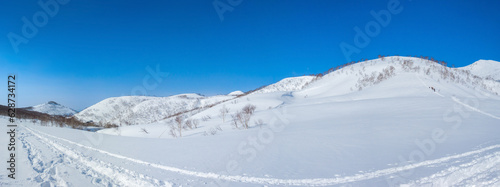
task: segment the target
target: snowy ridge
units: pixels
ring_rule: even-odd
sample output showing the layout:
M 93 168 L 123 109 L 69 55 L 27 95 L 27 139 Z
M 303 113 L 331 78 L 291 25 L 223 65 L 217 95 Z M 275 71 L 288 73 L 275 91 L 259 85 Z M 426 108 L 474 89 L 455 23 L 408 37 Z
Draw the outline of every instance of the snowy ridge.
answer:
M 370 60 L 348 66 L 339 70 L 332 72 L 313 82 L 301 91 L 296 94 L 303 96 L 315 96 L 326 97 L 343 95 L 348 94 L 360 95 L 364 89 L 369 89 L 371 93 L 362 95 L 370 95 L 370 97 L 389 97 L 410 95 L 415 96 L 419 95 L 424 96 L 428 94 L 425 90 L 419 89 L 422 85 L 422 79 L 428 87 L 433 87 L 437 88 L 440 94 L 452 95 L 457 94 L 471 96 L 475 94 L 477 90 L 491 94 L 499 95 L 500 91 L 500 84 L 494 81 L 481 78 L 476 76 L 465 70 L 446 67 L 431 61 L 419 58 L 394 56 L 381 59 Z M 385 86 L 374 86 L 381 84 Z
M 82 121 L 90 121 L 104 123 L 109 123 L 119 125 L 126 125 L 147 124 L 163 120 L 167 117 L 176 114 L 211 105 L 234 98 L 245 93 L 238 91 L 234 91 L 227 95 L 221 95 L 209 97 L 201 96 L 197 94 L 183 94 L 167 97 L 128 96 L 108 98 L 76 114 L 75 117 Z M 253 93 L 268 93 L 284 91 L 293 91 L 302 89 L 307 84 L 313 80 L 315 76 L 302 76 L 296 77 L 286 78 L 274 84 L 270 85 L 258 90 Z
M 37 105 L 31 107 L 25 108 L 28 110 L 44 113 L 51 115 L 70 116 L 71 116 L 77 113 L 76 111 L 70 108 L 59 104 L 53 101 L 49 101 L 49 102 L 43 104 Z
M 110 123 L 118 125 L 130 125 L 151 123 L 165 118 L 174 114 L 191 110 L 197 108 L 202 107 L 233 98 L 235 96 L 224 96 L 224 95 L 208 97 L 201 96 L 197 94 L 183 94 L 166 97 L 129 96 L 109 98 L 89 107 L 75 115 L 80 121 L 91 121 L 99 123 Z
M 302 89 L 303 87 L 312 81 L 315 77 L 316 76 L 301 76 L 297 77 L 292 77 L 283 79 L 279 81 L 278 82 L 267 86 L 254 92 L 253 93 L 253 94 L 262 93 L 267 93 L 285 91 L 294 91 Z
M 458 68 L 458 69 L 467 70 L 471 72 L 471 73 L 481 77 L 494 79 L 495 80 L 500 80 L 500 62 L 491 60 L 479 60 L 470 65 L 463 67 Z

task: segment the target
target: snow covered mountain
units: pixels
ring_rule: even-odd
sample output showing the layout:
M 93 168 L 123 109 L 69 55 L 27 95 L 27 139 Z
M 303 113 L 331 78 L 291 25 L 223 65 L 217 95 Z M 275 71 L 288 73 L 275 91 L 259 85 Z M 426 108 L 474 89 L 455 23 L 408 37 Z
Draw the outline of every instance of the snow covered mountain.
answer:
M 184 115 L 185 119 L 201 120 L 201 128 L 185 132 L 185 135 L 201 135 L 211 131 L 219 126 L 226 126 L 225 133 L 231 131 L 230 119 L 220 119 L 220 112 L 224 107 L 232 115 L 248 104 L 256 105 L 257 113 L 266 113 L 267 117 L 273 115 L 268 113 L 276 108 L 297 106 L 296 110 L 307 111 L 316 111 L 307 107 L 315 103 L 332 104 L 339 102 L 349 102 L 365 100 L 407 98 L 457 98 L 490 97 L 497 98 L 500 93 L 500 83 L 495 81 L 486 79 L 476 76 L 465 70 L 445 67 L 437 63 L 424 59 L 409 57 L 395 57 L 371 60 L 351 65 L 323 76 L 316 79 L 312 76 L 287 78 L 275 84 L 268 86 L 249 95 L 229 100 L 197 112 Z M 120 131 L 110 130 L 104 130 L 100 132 L 124 136 L 155 137 L 159 136 L 168 138 L 170 136 L 163 134 L 166 128 L 164 124 L 172 123 L 172 120 L 159 120 L 152 124 L 143 123 L 134 127 L 123 127 Z M 326 116 L 319 116 L 306 112 L 301 113 L 305 124 L 309 120 L 313 121 L 317 118 L 330 118 Z M 147 134 L 138 132 L 145 127 L 151 130 Z M 251 124 L 259 123 L 256 117 Z M 261 118 L 265 121 L 269 117 Z
M 498 81 L 500 81 L 500 62 L 491 60 L 479 60 L 470 65 L 463 67 L 457 69 L 469 70 L 471 73 L 481 77 L 489 78 L 488 77 Z
M 199 109 L 236 97 L 232 95 L 223 95 L 207 97 L 196 94 L 182 94 L 166 97 L 131 96 L 115 97 L 106 99 L 81 111 L 74 116 L 81 121 L 92 121 L 98 123 L 109 123 L 119 125 L 126 125 L 145 124 L 155 122 L 166 118 L 175 114 L 189 111 L 196 112 L 191 110 Z
M 304 89 L 296 93 L 305 96 L 316 96 L 320 97 L 339 96 L 348 94 L 351 98 L 355 96 L 370 97 L 381 97 L 386 98 L 408 96 L 429 96 L 428 90 L 421 90 L 422 86 L 435 88 L 437 93 L 441 95 L 455 95 L 470 96 L 474 94 L 479 90 L 489 94 L 499 95 L 500 89 L 498 82 L 481 78 L 465 70 L 446 67 L 432 61 L 413 57 L 397 57 L 386 57 L 383 59 L 370 60 L 356 64 L 351 65 L 334 72 L 327 74 Z M 366 91 L 362 90 L 369 89 Z
M 230 96 L 237 96 L 245 94 L 244 93 L 244 92 L 237 90 L 239 91 L 234 91 L 228 94 Z
M 190 116 L 202 110 L 206 107 L 225 102 L 245 93 L 241 91 L 235 91 L 225 95 L 221 95 L 209 97 L 201 96 L 197 94 L 182 94 L 173 96 L 165 97 L 128 96 L 109 98 L 89 107 L 75 115 L 76 118 L 84 122 L 88 121 L 99 122 L 103 124 L 108 123 L 119 125 L 128 125 L 147 124 L 160 121 L 168 118 L 178 113 L 191 112 L 184 115 Z M 265 87 L 252 93 L 267 93 L 299 90 L 312 81 L 315 76 L 302 76 L 296 77 L 286 78 L 274 84 Z
M 282 93 L 287 93 L 306 98 L 342 96 L 347 96 L 351 99 L 358 96 L 364 98 L 373 97 L 384 98 L 408 96 L 429 96 L 428 90 L 419 90 L 423 85 L 430 89 L 435 88 L 438 95 L 474 95 L 478 89 L 496 95 L 500 92 L 498 82 L 481 78 L 470 73 L 470 71 L 458 68 L 449 68 L 428 60 L 411 57 L 403 57 L 395 56 L 382 59 L 369 60 L 361 63 L 351 65 L 323 76 L 324 77 L 308 76 L 292 77 L 283 79 L 278 82 L 262 88 L 251 93 L 252 97 L 244 97 L 233 100 L 237 95 L 242 95 L 242 91 L 236 91 L 224 96 L 205 97 L 195 94 L 184 94 L 167 97 L 157 97 L 129 96 L 106 99 L 90 107 L 75 115 L 79 120 L 128 125 L 147 124 L 159 122 L 168 123 L 163 121 L 175 115 L 181 113 L 187 118 L 199 119 L 216 116 L 223 105 L 234 111 L 246 104 L 260 103 L 262 101 L 244 101 L 253 98 L 263 98 L 263 106 L 257 109 L 269 109 L 283 103 L 282 101 L 268 98 L 261 94 Z M 382 83 L 388 87 L 375 86 Z M 373 94 L 366 94 L 366 92 L 373 92 Z
M 70 116 L 71 116 L 77 113 L 78 112 L 68 107 L 62 105 L 53 101 L 49 101 L 49 102 L 43 104 L 37 105 L 30 107 L 24 108 L 28 110 L 33 111 L 44 113 L 51 115 Z

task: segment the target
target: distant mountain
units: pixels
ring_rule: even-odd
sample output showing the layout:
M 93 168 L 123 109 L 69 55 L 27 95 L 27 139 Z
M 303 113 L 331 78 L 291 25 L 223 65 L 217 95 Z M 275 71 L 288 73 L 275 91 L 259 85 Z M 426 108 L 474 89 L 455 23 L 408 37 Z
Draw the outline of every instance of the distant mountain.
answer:
M 239 91 L 234 91 L 228 94 L 230 96 L 237 96 L 245 94 L 244 93 L 244 92 L 237 90 Z
M 51 116 L 45 113 L 41 113 L 36 111 L 29 110 L 27 109 L 32 107 L 28 107 L 26 108 L 16 108 L 16 118 L 18 119 L 22 118 L 31 119 L 38 119 L 43 118 L 47 119 L 51 117 Z M 0 105 L 0 116 L 9 116 L 8 110 L 9 108 L 8 106 Z
M 479 60 L 472 64 L 464 67 L 459 68 L 457 69 L 468 70 L 473 74 L 484 78 L 491 78 L 495 80 L 500 81 L 500 62 L 491 60 Z
M 25 109 L 30 111 L 34 111 L 51 115 L 67 116 L 71 116 L 77 113 L 77 111 L 53 101 L 49 101 L 49 102 L 42 104 L 30 107 L 26 107 Z

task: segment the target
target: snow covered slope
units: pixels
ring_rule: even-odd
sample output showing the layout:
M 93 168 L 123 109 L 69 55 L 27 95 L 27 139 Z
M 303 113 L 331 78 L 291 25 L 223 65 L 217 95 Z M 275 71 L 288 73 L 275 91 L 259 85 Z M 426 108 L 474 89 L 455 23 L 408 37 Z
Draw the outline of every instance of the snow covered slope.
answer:
M 489 77 L 495 80 L 500 81 L 500 62 L 491 60 L 479 60 L 472 64 L 464 67 L 458 68 L 459 69 L 468 70 L 473 74 L 477 75 L 481 77 Z
M 254 92 L 253 93 L 253 94 L 258 93 L 266 93 L 284 91 L 294 91 L 302 89 L 303 87 L 312 81 L 315 77 L 316 76 L 301 76 L 299 77 L 292 77 L 283 79 L 276 83 L 267 86 Z
M 224 95 L 208 97 L 201 96 L 197 94 L 182 94 L 166 97 L 129 96 L 109 98 L 89 107 L 75 115 L 80 121 L 91 121 L 105 123 L 110 123 L 118 125 L 130 125 L 151 123 L 165 118 L 180 112 L 190 111 L 197 108 L 201 108 L 207 106 L 236 97 L 234 96 L 224 96 Z
M 49 102 L 42 104 L 25 108 L 28 110 L 35 111 L 52 115 L 71 116 L 77 113 L 76 111 L 70 108 L 59 104 L 53 101 L 49 101 Z
M 485 97 L 497 98 L 500 93 L 500 83 L 475 76 L 464 70 L 445 67 L 434 62 L 418 58 L 402 57 L 387 57 L 383 60 L 376 59 L 352 65 L 324 76 L 308 84 L 300 90 L 294 91 L 276 89 L 267 93 L 261 93 L 257 92 L 216 105 L 191 115 L 184 115 L 184 119 L 196 120 L 200 121 L 200 128 L 189 130 L 183 133 L 186 136 L 199 136 L 214 133 L 214 129 L 225 129 L 216 133 L 229 133 L 233 131 L 231 116 L 248 104 L 256 105 L 256 113 L 269 113 L 272 109 L 289 106 L 307 106 L 315 103 L 334 104 L 338 102 L 349 102 L 378 99 L 411 98 L 430 98 L 437 97 L 450 99 L 460 97 L 464 98 Z M 173 138 L 168 135 L 168 125 L 174 122 L 170 120 L 160 120 L 150 124 L 142 124 L 138 126 L 104 130 L 99 132 L 103 133 L 126 136 L 164 138 Z M 283 82 L 292 82 L 293 86 L 296 81 L 279 81 L 280 88 L 299 88 L 287 85 Z M 223 120 L 220 111 L 224 108 L 230 112 Z M 304 116 L 304 119 L 314 120 L 320 116 Z M 251 124 L 256 125 L 260 120 L 255 117 Z M 146 128 L 148 133 L 141 132 L 141 128 Z M 303 111 L 309 111 L 309 108 L 303 108 Z

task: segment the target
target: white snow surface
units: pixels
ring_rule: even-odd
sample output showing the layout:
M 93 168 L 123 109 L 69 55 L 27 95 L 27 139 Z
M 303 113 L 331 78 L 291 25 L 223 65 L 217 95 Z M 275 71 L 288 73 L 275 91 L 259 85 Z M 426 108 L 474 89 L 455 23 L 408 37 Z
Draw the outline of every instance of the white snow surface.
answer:
M 474 63 L 464 67 L 460 67 L 459 69 L 468 70 L 473 74 L 474 74 L 481 77 L 489 77 L 495 80 L 500 81 L 500 62 L 491 60 L 481 60 L 474 62 Z
M 295 91 L 280 91 L 265 93 L 256 93 L 230 100 L 183 115 L 185 120 L 200 120 L 197 128 L 182 130 L 182 137 L 173 138 L 168 132 L 172 120 L 164 119 L 153 122 L 102 130 L 95 133 L 67 128 L 45 127 L 30 120 L 21 122 L 18 131 L 18 181 L 7 178 L 7 170 L 0 171 L 0 186 L 248 186 L 500 186 L 500 95 L 500 83 L 475 76 L 465 70 L 444 67 L 431 61 L 406 57 L 387 57 L 383 60 L 377 59 L 352 65 L 324 76 Z M 235 128 L 229 115 L 224 120 L 220 114 L 221 108 L 227 108 L 230 116 L 247 104 L 256 105 L 256 111 L 252 117 L 249 129 Z M 150 98 L 126 98 L 141 103 Z M 2 128 L 6 127 L 7 120 L 3 116 L 0 121 Z M 1 154 L 0 159 L 7 161 L 6 154 Z M 202 96 L 189 95 L 195 99 Z
M 35 111 L 52 115 L 71 116 L 77 113 L 76 111 L 70 108 L 57 103 L 53 101 L 49 101 L 49 102 L 38 105 L 32 106 L 33 107 L 28 107 L 27 110 Z

